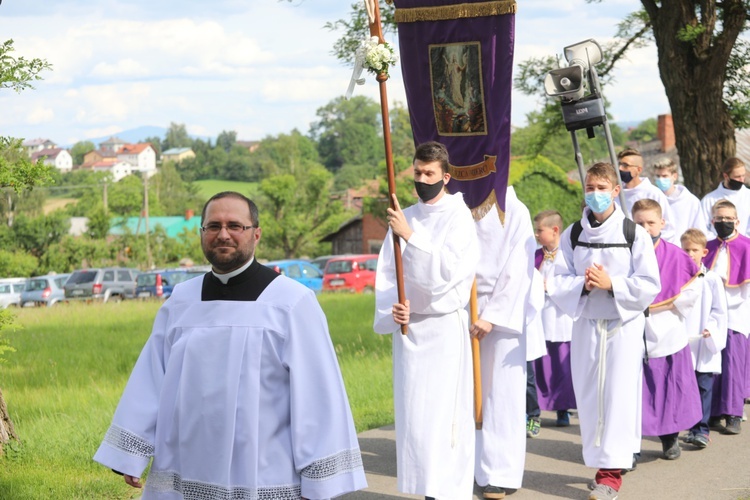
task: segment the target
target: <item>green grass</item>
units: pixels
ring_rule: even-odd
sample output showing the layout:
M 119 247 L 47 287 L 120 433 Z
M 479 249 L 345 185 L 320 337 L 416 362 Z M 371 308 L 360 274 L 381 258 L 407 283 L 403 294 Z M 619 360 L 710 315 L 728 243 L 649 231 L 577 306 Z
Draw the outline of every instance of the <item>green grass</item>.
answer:
M 137 497 L 139 492 L 129 487 L 110 471 L 92 461 L 92 457 L 109 425 L 120 395 L 139 353 L 149 334 L 159 303 L 128 301 L 118 304 L 75 304 L 49 308 L 18 310 L 18 323 L 23 327 L 6 335 L 18 352 L 7 354 L 8 362 L 0 367 L 0 384 L 21 442 L 5 447 L 6 455 L 0 458 L 0 498 L 12 500 L 41 499 L 121 499 Z M 357 429 L 361 431 L 393 422 L 391 352 L 391 337 L 375 335 L 371 330 L 375 298 L 371 295 L 335 295 L 320 295 L 320 302 L 326 313 L 348 393 Z
M 201 180 L 193 182 L 199 189 L 199 194 L 206 199 L 207 199 L 217 193 L 225 191 L 235 191 L 253 197 L 257 189 L 257 183 L 251 182 L 247 182 L 220 180 Z

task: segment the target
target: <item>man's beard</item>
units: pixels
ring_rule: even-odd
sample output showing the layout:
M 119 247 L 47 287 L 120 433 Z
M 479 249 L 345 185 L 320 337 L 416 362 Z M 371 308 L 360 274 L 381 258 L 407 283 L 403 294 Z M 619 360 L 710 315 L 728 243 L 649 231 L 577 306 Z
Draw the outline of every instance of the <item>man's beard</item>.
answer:
M 218 253 L 213 247 L 204 251 L 206 258 L 216 271 L 223 273 L 228 273 L 241 267 L 249 261 L 251 257 L 251 251 L 243 251 L 240 247 L 235 247 L 235 251 L 232 255 Z

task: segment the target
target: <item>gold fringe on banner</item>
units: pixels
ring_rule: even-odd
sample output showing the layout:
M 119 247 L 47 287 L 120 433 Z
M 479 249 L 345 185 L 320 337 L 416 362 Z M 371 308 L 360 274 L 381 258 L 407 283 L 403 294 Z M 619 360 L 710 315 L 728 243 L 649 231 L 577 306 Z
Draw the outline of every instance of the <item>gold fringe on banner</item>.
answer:
M 400 23 L 431 21 L 440 21 L 464 18 L 482 17 L 493 16 L 516 13 L 517 5 L 515 0 L 499 0 L 497 1 L 471 3 L 462 3 L 451 5 L 431 7 L 421 7 L 396 9 L 395 14 L 395 22 Z
M 478 221 L 488 214 L 491 210 L 493 206 L 497 206 L 497 200 L 495 190 L 493 189 L 486 199 L 482 203 L 476 207 L 471 209 L 472 215 L 475 221 Z M 501 223 L 504 227 L 505 217 L 505 212 L 501 210 L 498 205 L 497 210 Z

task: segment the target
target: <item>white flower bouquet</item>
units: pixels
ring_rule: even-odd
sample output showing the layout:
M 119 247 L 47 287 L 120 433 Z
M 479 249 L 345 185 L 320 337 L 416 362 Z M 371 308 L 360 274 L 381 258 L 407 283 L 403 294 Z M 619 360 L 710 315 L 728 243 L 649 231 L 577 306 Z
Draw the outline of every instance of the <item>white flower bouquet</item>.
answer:
M 397 62 L 397 57 L 392 46 L 387 43 L 380 44 L 378 37 L 370 37 L 362 42 L 357 51 L 357 59 L 362 61 L 363 68 L 376 75 L 383 73 L 388 74 L 388 68 Z

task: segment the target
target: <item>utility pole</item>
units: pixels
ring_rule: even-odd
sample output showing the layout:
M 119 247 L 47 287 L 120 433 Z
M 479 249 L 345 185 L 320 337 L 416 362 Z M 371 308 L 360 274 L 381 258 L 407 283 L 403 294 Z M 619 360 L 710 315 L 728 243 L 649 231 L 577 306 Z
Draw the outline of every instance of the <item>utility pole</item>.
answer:
M 148 176 L 147 172 L 143 172 L 144 184 L 144 206 L 145 228 L 146 243 L 147 259 L 147 265 L 150 270 L 153 266 L 153 261 L 150 246 L 150 238 L 149 215 L 148 187 Z

